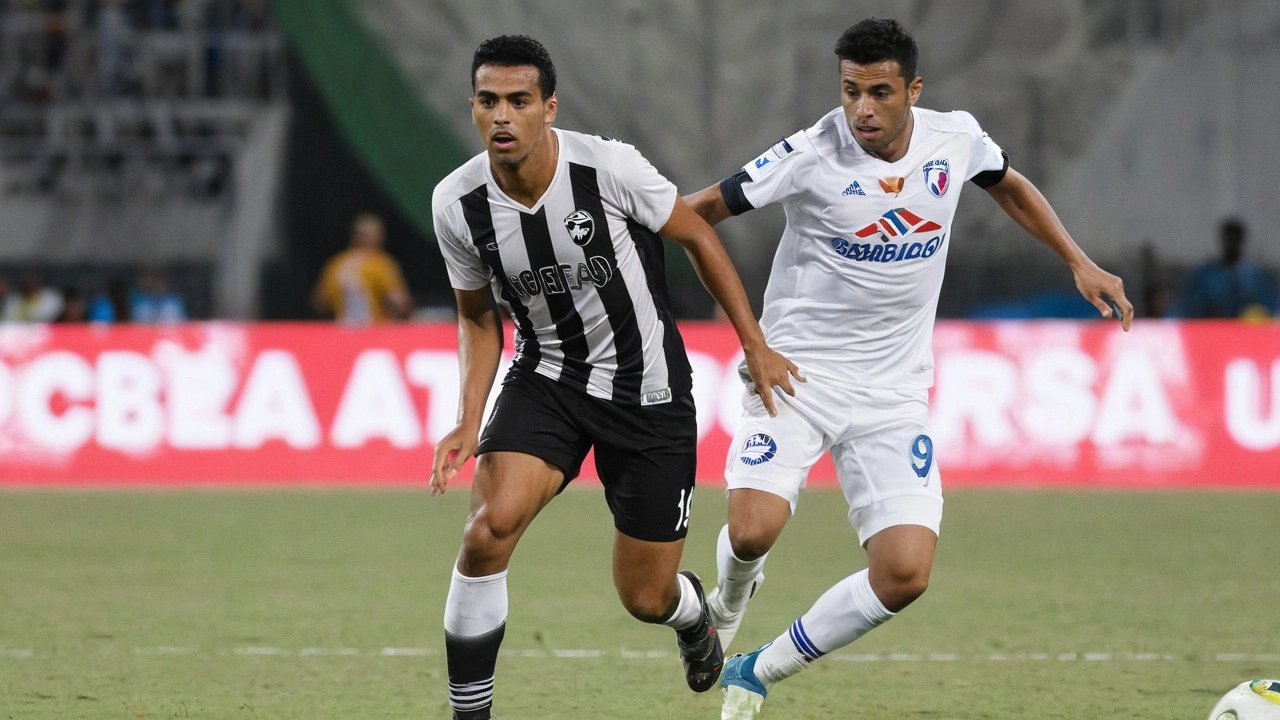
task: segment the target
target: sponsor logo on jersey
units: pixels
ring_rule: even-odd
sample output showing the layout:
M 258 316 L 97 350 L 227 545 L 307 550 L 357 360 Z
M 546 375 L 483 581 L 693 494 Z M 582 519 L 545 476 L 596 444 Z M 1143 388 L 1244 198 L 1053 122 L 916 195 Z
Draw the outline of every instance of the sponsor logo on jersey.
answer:
M 881 188 L 885 193 L 897 195 L 901 193 L 905 185 L 905 177 L 891 177 L 889 178 L 882 178 L 878 180 Z
M 614 268 L 607 258 L 600 256 L 589 256 L 584 261 L 574 264 L 565 263 L 524 270 L 517 274 L 509 275 L 507 281 L 510 288 L 520 297 L 531 297 L 542 293 L 551 294 L 561 294 L 579 289 L 586 285 L 604 286 L 614 275 Z
M 855 181 L 843 190 L 842 196 L 867 196 L 857 181 Z
M 830 242 L 832 249 L 839 255 L 848 259 L 861 262 L 891 262 L 933 257 L 945 240 L 945 234 L 940 234 L 926 240 L 911 242 L 907 237 L 915 235 L 935 233 L 943 229 L 938 223 L 927 220 L 904 208 L 898 208 L 887 212 L 876 222 L 868 225 L 855 233 L 856 238 L 863 240 L 879 239 L 879 243 L 871 242 L 861 243 L 841 238 L 832 238 Z M 904 238 L 900 243 L 890 242 L 890 238 Z
M 926 186 L 933 195 L 940 198 L 945 195 L 950 185 L 949 180 L 949 163 L 946 158 L 928 161 L 923 167 L 924 178 Z
M 926 220 L 904 208 L 897 208 L 884 213 L 879 220 L 859 230 L 854 234 L 861 239 L 866 239 L 879 236 L 882 241 L 886 242 L 891 238 L 912 234 L 932 233 L 942 229 L 938 223 Z
M 594 219 L 588 211 L 578 209 L 565 217 L 564 224 L 571 240 L 578 246 L 586 246 L 594 236 L 595 224 Z
M 757 466 L 770 460 L 776 455 L 777 446 L 774 440 L 766 433 L 756 433 L 747 438 L 740 452 L 740 462 L 750 466 Z

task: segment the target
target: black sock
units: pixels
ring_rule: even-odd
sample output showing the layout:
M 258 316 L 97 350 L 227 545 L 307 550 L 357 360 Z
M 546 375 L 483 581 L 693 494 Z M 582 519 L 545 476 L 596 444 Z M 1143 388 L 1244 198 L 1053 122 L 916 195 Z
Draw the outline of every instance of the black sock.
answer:
M 493 697 L 494 673 L 498 653 L 505 631 L 505 622 L 493 630 L 478 636 L 464 637 L 445 632 L 449 687 L 449 700 L 456 720 L 489 720 Z

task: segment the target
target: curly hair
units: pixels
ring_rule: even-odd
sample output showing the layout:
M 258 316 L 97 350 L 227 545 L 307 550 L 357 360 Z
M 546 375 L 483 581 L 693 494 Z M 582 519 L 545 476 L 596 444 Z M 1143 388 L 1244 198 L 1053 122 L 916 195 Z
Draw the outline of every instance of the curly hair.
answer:
M 910 81 L 916 77 L 918 58 L 918 47 L 914 39 L 895 19 L 867 18 L 848 28 L 837 41 L 834 53 L 842 60 L 847 60 L 860 65 L 866 65 L 889 61 L 899 62 L 903 77 Z
M 479 68 L 486 64 L 502 66 L 522 66 L 527 65 L 535 67 L 539 73 L 539 86 L 544 100 L 554 95 L 556 87 L 556 71 L 549 53 L 541 43 L 525 35 L 503 35 L 483 41 L 474 53 L 471 72 L 474 92 L 476 74 Z

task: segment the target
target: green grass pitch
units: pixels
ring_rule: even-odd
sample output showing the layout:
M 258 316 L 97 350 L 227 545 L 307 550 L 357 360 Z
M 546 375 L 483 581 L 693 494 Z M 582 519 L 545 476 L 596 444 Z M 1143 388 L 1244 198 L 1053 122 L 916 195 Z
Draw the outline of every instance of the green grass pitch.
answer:
M 0 491 L 0 718 L 208 718 L 212 719 L 447 718 L 441 611 L 466 509 L 465 488 L 434 499 L 417 490 Z M 1152 492 L 1148 493 L 958 490 L 950 492 L 931 590 L 897 619 L 775 688 L 764 708 L 766 718 L 1204 718 L 1218 696 L 1246 678 L 1280 676 L 1280 576 L 1275 559 L 1280 532 L 1280 493 Z M 545 511 L 517 550 L 509 578 L 511 613 L 498 675 L 495 716 L 504 720 L 583 718 L 718 718 L 719 692 L 693 695 L 685 688 L 671 631 L 633 622 L 617 603 L 609 574 L 611 523 L 600 491 L 569 489 Z M 838 492 L 809 490 L 767 565 L 767 580 L 749 612 L 734 649 L 749 649 L 777 635 L 829 585 L 864 565 Z M 712 582 L 714 542 L 726 508 L 721 490 L 707 486 L 697 496 L 684 563 Z

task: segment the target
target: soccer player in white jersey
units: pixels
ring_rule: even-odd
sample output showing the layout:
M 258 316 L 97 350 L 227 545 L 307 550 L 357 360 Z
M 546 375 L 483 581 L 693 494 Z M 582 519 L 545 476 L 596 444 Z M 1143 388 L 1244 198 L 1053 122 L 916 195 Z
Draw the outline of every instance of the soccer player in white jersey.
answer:
M 614 520 L 613 579 L 623 605 L 636 619 L 674 627 L 688 686 L 699 693 L 715 686 L 724 657 L 696 574 L 677 571 L 689 518 L 696 465 L 697 436 L 689 363 L 667 301 L 660 233 L 685 248 L 709 291 L 724 308 L 742 340 L 752 381 L 772 410 L 771 387 L 790 392 L 791 363 L 766 345 L 739 279 L 714 230 L 681 200 L 676 189 L 629 144 L 552 128 L 557 108 L 554 66 L 544 46 L 525 36 L 503 36 L 482 42 L 472 60 L 472 116 L 486 149 L 440 182 L 433 195 L 433 220 L 458 305 L 462 386 L 458 425 L 436 446 L 431 493 L 442 492 L 471 453 L 478 456 L 467 523 L 446 602 L 444 621 L 451 707 L 456 720 L 486 720 L 491 715 L 495 665 L 507 615 L 506 572 L 516 544 L 536 514 L 576 476 L 587 452 L 595 446 L 597 467 Z M 509 311 L 517 327 L 516 357 L 481 437 L 481 417 L 499 365 L 504 336 L 495 298 Z
M 727 460 L 728 520 L 717 547 L 718 586 L 707 598 L 713 619 L 727 648 L 760 581 L 766 556 L 791 515 L 809 468 L 829 450 L 849 506 L 849 519 L 867 553 L 869 567 L 837 583 L 771 644 L 725 662 L 723 719 L 754 718 L 773 683 L 801 671 L 823 655 L 851 643 L 919 598 L 928 584 L 943 507 L 940 478 L 927 423 L 927 394 L 932 382 L 931 336 L 958 197 L 965 179 L 986 190 L 1022 228 L 1060 255 L 1073 271 L 1078 290 L 1108 318 L 1116 305 L 1127 331 L 1133 314 L 1119 279 L 1097 267 L 1073 241 L 1041 193 L 1008 165 L 1008 158 L 967 112 L 934 112 L 915 107 L 924 82 L 916 74 L 918 51 L 914 40 L 893 20 L 867 19 L 849 28 L 837 42 L 841 104 L 810 128 L 787 137 L 732 176 L 685 199 L 710 223 L 771 203 L 782 203 L 787 219 L 766 292 L 762 322 L 769 345 L 797 363 L 807 379 L 791 397 L 779 396 L 777 416 L 765 411 L 758 396 L 747 393 L 742 422 Z

